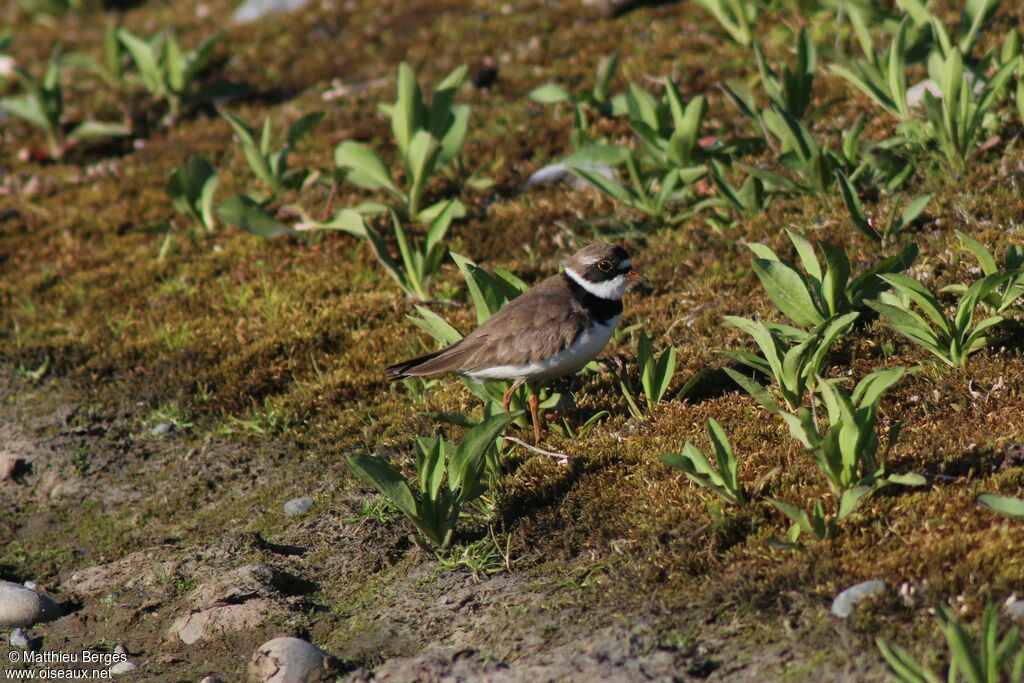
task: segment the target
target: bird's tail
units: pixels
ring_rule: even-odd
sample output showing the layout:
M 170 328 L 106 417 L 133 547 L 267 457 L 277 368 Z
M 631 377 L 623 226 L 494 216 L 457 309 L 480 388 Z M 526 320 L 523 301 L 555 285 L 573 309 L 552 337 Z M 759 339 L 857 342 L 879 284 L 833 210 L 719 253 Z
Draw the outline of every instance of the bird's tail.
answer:
M 384 370 L 388 379 L 394 381 L 405 379 L 411 376 L 420 376 L 433 374 L 444 371 L 428 367 L 420 367 L 437 358 L 442 354 L 450 350 L 452 347 L 445 348 L 425 355 L 420 357 L 398 363 L 390 366 Z

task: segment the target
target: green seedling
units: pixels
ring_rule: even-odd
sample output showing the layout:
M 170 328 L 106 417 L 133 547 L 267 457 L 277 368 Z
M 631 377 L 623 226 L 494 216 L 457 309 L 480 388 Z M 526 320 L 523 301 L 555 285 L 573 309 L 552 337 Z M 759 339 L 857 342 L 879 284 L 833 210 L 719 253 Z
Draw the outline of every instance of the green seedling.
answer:
M 53 159 L 61 159 L 70 147 L 82 141 L 130 135 L 130 129 L 122 124 L 85 119 L 65 135 L 63 126 L 64 108 L 63 90 L 61 84 L 62 49 L 59 43 L 52 51 L 41 79 L 37 79 L 21 66 L 14 66 L 14 72 L 25 94 L 0 99 L 0 109 L 38 128 L 44 135 L 49 156 Z
M 818 380 L 816 387 L 827 412 L 823 430 L 813 411 L 805 407 L 791 413 L 783 411 L 764 393 L 759 399 L 765 408 L 781 417 L 788 425 L 791 435 L 799 441 L 824 476 L 837 503 L 834 515 L 826 515 L 822 501 L 816 501 L 810 516 L 801 508 L 776 500 L 768 501 L 792 521 L 788 539 L 794 543 L 802 532 L 818 539 L 835 537 L 838 523 L 857 510 L 862 502 L 882 488 L 894 484 L 917 486 L 925 484 L 925 479 L 916 473 L 888 474 L 884 458 L 898 438 L 898 430 L 890 431 L 886 450 L 879 456 L 879 440 L 876 431 L 877 409 L 881 397 L 906 371 L 902 368 L 890 368 L 872 373 L 862 379 L 851 393 L 839 386 L 838 380 Z
M 803 118 L 810 104 L 815 73 L 817 69 L 817 52 L 806 25 L 801 30 L 797 40 L 797 48 L 796 63 L 794 67 L 783 66 L 780 73 L 775 71 L 767 62 L 759 46 L 754 45 L 761 82 L 771 102 L 797 120 Z
M 940 69 L 939 84 L 943 95 L 941 100 L 926 90 L 924 96 L 925 113 L 933 137 L 937 142 L 948 163 L 957 171 L 962 171 L 988 137 L 990 132 L 997 124 L 994 108 L 1009 85 L 1010 79 L 1021 61 L 1020 57 L 999 67 L 993 76 L 986 80 L 978 93 L 974 89 L 975 78 L 969 76 L 964 67 L 964 56 L 956 46 L 950 48 Z
M 638 420 L 644 419 L 665 396 L 674 374 L 676 362 L 676 348 L 670 345 L 659 358 L 653 350 L 650 340 L 641 330 L 637 351 L 637 364 L 644 395 L 646 411 L 640 405 L 625 365 L 621 365 L 618 374 L 618 382 L 621 393 L 626 400 L 628 409 L 633 417 Z
M 750 499 L 737 478 L 738 460 L 724 431 L 716 420 L 709 418 L 707 422 L 707 430 L 715 455 L 717 467 L 713 466 L 701 451 L 687 440 L 682 453 L 667 453 L 659 456 L 663 462 L 683 472 L 689 479 L 702 488 L 710 490 L 730 503 L 743 506 L 749 503 Z
M 836 340 L 850 328 L 858 316 L 858 312 L 850 312 L 831 319 L 809 334 L 787 326 L 769 325 L 760 322 L 733 316 L 724 316 L 724 322 L 745 332 L 752 337 L 764 356 L 757 356 L 748 352 L 728 351 L 719 351 L 720 354 L 755 370 L 775 381 L 778 391 L 789 408 L 795 410 L 801 405 L 807 392 L 813 389 L 827 353 Z M 730 368 L 725 368 L 727 374 L 742 387 L 757 398 L 756 390 L 763 392 L 761 385 L 748 377 Z M 800 340 L 791 345 L 791 340 Z
M 1024 293 L 1024 252 L 1019 245 L 1010 246 L 1004 256 L 1002 268 L 998 266 L 994 257 L 982 243 L 961 231 L 955 231 L 962 244 L 975 256 L 985 276 L 993 276 L 1003 273 L 1007 278 L 981 300 L 998 314 L 1015 311 L 1020 308 L 1015 305 Z M 962 297 L 968 288 L 963 285 L 958 284 L 943 288 L 942 292 L 950 292 Z
M 997 513 L 1019 520 L 1024 520 L 1024 499 L 1017 498 L 992 494 L 983 494 L 978 497 L 978 502 L 983 506 Z
M 699 144 L 700 134 L 707 112 L 707 101 L 703 95 L 698 95 L 686 103 L 674 82 L 666 76 L 663 80 L 666 98 L 660 102 L 638 85 L 631 82 L 625 94 L 625 100 L 629 122 L 641 145 L 641 162 L 644 168 L 650 168 L 661 173 L 673 170 L 677 171 L 683 184 L 688 184 L 703 176 L 706 170 L 701 163 L 708 153 Z
M 851 60 L 846 64 L 832 64 L 830 69 L 873 100 L 876 104 L 901 121 L 909 120 L 911 113 L 907 98 L 907 65 L 908 35 L 911 24 L 910 19 L 904 19 L 887 51 L 881 52 L 876 51 L 866 22 L 858 9 L 851 7 L 848 12 L 851 25 L 864 53 L 864 59 Z
M 916 245 L 907 246 L 898 254 L 888 257 L 851 279 L 852 266 L 844 248 L 825 242 L 819 242 L 818 246 L 824 256 L 824 269 L 819 261 L 812 244 L 799 233 L 787 229 L 787 233 L 797 252 L 803 271 L 793 263 L 780 259 L 769 247 L 756 243 L 748 245 L 757 258 L 753 259 L 753 269 L 777 309 L 798 327 L 817 328 L 833 317 L 861 308 L 866 300 L 875 298 L 888 285 L 878 276 L 905 270 L 912 264 L 918 253 Z
M 353 454 L 346 457 L 348 465 L 358 477 L 375 488 L 408 518 L 419 532 L 414 537 L 420 546 L 446 549 L 451 546 L 459 516 L 464 507 L 481 496 L 486 490 L 483 477 L 488 452 L 496 448 L 496 441 L 510 422 L 521 414 L 517 412 L 491 416 L 469 431 L 456 447 L 439 438 L 420 438 L 415 445 L 418 490 L 415 494 L 400 471 L 384 460 L 365 454 Z
M 142 84 L 153 99 L 165 100 L 168 106 L 169 120 L 173 122 L 179 117 L 183 104 L 187 99 L 198 76 L 209 63 L 214 49 L 221 38 L 220 34 L 206 40 L 193 50 L 184 50 L 172 32 L 158 32 L 148 38 L 136 36 L 123 27 L 117 30 L 117 37 L 130 55 L 141 78 Z
M 258 141 L 256 132 L 234 114 L 221 111 L 222 115 L 232 127 L 239 139 L 243 154 L 250 168 L 259 180 L 263 183 L 275 194 L 282 192 L 286 188 L 301 185 L 307 174 L 303 169 L 288 169 L 289 155 L 303 138 L 310 134 L 323 118 L 323 112 L 314 112 L 303 116 L 289 126 L 286 145 L 275 150 L 273 148 L 272 120 L 269 114 L 264 120 Z
M 754 35 L 754 26 L 761 11 L 762 3 L 757 0 L 698 0 L 698 4 L 711 14 L 728 34 L 734 42 L 744 47 L 748 47 L 753 43 Z
M 972 637 L 946 604 L 937 603 L 934 608 L 936 619 L 945 638 L 949 654 L 949 669 L 946 675 L 940 676 L 918 661 L 907 650 L 876 637 L 875 642 L 896 680 L 902 683 L 941 683 L 945 681 L 953 682 L 962 680 L 968 683 L 1019 683 L 1024 680 L 1024 656 L 1018 627 L 1013 626 L 1000 637 L 997 608 L 992 604 L 988 604 L 983 614 L 977 642 Z
M 975 324 L 974 319 L 980 304 L 1013 276 L 1008 273 L 995 273 L 982 277 L 960 293 L 957 308 L 952 318 L 948 317 L 935 294 L 917 280 L 901 274 L 880 275 L 882 279 L 891 285 L 893 292 L 881 292 L 877 301 L 865 302 L 884 318 L 890 328 L 926 349 L 951 367 L 964 367 L 970 355 L 995 342 L 988 334 L 1005 319 L 1000 315 L 990 316 Z M 924 318 L 913 309 L 914 304 L 924 313 Z
M 623 96 L 611 97 L 610 92 L 611 83 L 617 71 L 619 60 L 619 52 L 613 52 L 600 60 L 597 66 L 594 84 L 592 88 L 574 93 L 560 85 L 549 82 L 532 90 L 528 96 L 532 101 L 545 105 L 567 104 L 573 108 L 573 127 L 570 137 L 570 147 L 576 151 L 592 141 L 589 122 L 589 112 L 596 112 L 603 116 L 614 116 L 625 112 L 625 101 Z
M 81 68 L 87 72 L 100 78 L 109 86 L 118 90 L 126 89 L 127 84 L 124 71 L 125 63 L 128 56 L 117 34 L 119 28 L 116 21 L 109 21 L 104 30 L 102 42 L 103 53 L 102 60 L 98 60 L 90 55 L 83 53 L 71 53 L 66 56 L 65 63 L 71 66 Z
M 448 202 L 443 200 L 425 209 L 420 209 L 425 186 L 437 172 L 451 164 L 456 164 L 467 135 L 470 110 L 469 105 L 453 105 L 454 99 L 465 77 L 467 67 L 463 65 L 454 70 L 438 85 L 429 101 L 424 98 L 415 74 L 407 63 L 399 67 L 396 102 L 384 108 L 390 114 L 394 143 L 404 163 L 408 187 L 400 188 L 395 182 L 388 168 L 376 152 L 364 145 L 351 141 L 344 142 L 335 149 L 335 165 L 346 173 L 346 179 L 360 188 L 382 190 L 401 203 L 406 216 L 419 221 L 431 222 Z
M 172 171 L 165 189 L 175 209 L 206 233 L 212 233 L 216 226 L 213 202 L 219 180 L 216 171 L 208 161 L 200 155 L 192 155 L 184 166 L 177 167 Z
M 702 209 L 706 208 L 725 207 L 731 208 L 741 219 L 747 219 L 755 217 L 767 207 L 769 196 L 766 192 L 764 182 L 759 178 L 753 175 L 748 175 L 739 187 L 732 185 L 726 177 L 724 168 L 718 162 L 713 162 L 710 174 L 710 178 L 718 190 L 720 197 L 705 199 L 698 203 L 698 207 Z
M 900 204 L 894 200 L 883 230 L 879 233 L 865 211 L 854 186 L 844 173 L 837 170 L 836 175 L 843 201 L 849 213 L 851 221 L 864 235 L 877 242 L 892 241 L 908 226 L 918 219 L 924 211 L 931 199 L 931 195 L 923 195 L 913 199 L 900 211 Z
M 681 186 L 683 180 L 696 180 L 696 178 L 682 178 L 678 170 L 669 170 L 662 175 L 645 178 L 641 177 L 634 154 L 631 150 L 623 150 L 629 182 L 628 186 L 593 170 L 587 165 L 577 165 L 571 160 L 566 163 L 572 172 L 615 201 L 655 219 L 664 219 L 675 190 Z

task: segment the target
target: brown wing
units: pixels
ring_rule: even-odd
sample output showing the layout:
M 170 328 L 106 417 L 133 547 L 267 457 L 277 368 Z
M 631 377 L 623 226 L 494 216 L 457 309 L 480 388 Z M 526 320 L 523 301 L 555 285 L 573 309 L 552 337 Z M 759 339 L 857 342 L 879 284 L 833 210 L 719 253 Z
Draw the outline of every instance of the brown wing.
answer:
M 549 278 L 519 297 L 510 302 L 484 323 L 459 342 L 416 363 L 404 364 L 401 370 L 404 374 L 423 375 L 445 372 L 471 373 L 490 367 L 502 365 L 523 365 L 549 357 L 569 347 L 585 327 L 587 320 L 586 312 L 573 296 L 561 275 Z

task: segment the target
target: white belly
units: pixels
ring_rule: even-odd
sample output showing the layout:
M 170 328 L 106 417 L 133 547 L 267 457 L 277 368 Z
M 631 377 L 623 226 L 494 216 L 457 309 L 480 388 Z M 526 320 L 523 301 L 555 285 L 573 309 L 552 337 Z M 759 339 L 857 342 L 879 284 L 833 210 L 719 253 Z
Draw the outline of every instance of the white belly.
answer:
M 542 381 L 574 373 L 580 369 L 600 353 L 611 338 L 621 318 L 620 315 L 609 319 L 605 325 L 595 324 L 578 336 L 572 346 L 549 358 L 523 365 L 514 365 L 498 366 L 482 370 L 468 375 L 473 382 L 481 382 L 494 380 L 511 380 L 522 379 L 530 381 Z

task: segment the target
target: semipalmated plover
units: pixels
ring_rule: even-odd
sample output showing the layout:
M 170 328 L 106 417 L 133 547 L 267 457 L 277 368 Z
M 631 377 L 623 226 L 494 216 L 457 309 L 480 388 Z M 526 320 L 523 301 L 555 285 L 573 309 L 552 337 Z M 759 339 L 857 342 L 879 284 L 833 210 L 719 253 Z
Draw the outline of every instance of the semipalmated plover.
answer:
M 535 441 L 539 443 L 538 388 L 541 383 L 576 372 L 593 359 L 607 344 L 620 320 L 623 308 L 621 299 L 627 288 L 644 280 L 632 267 L 630 257 L 622 247 L 606 243 L 594 243 L 583 248 L 568 259 L 564 271 L 544 280 L 505 306 L 463 339 L 439 351 L 387 367 L 387 376 L 394 380 L 452 372 L 476 382 L 510 380 L 514 382 L 504 396 L 504 409 L 508 411 L 513 392 L 526 382 L 531 390 L 529 405 L 533 422 Z

